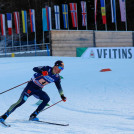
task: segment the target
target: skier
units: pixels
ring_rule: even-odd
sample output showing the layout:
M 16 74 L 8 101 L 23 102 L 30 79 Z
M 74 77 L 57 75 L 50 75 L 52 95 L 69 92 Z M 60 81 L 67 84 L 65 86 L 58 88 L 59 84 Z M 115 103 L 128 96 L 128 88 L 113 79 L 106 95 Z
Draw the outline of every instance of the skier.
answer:
M 25 103 L 29 96 L 30 97 L 32 95 L 37 98 L 41 100 L 42 100 L 42 102 L 38 107 L 30 116 L 29 120 L 33 121 L 37 121 L 39 120 L 36 116 L 41 112 L 50 100 L 50 99 L 46 92 L 42 91 L 42 88 L 46 85 L 50 83 L 54 82 L 58 90 L 62 100 L 65 102 L 66 101 L 66 97 L 65 97 L 61 86 L 60 79 L 61 79 L 59 73 L 64 69 L 64 65 L 63 61 L 57 60 L 59 61 L 56 61 L 53 67 L 48 66 L 34 67 L 33 70 L 34 71 L 36 72 L 33 76 L 31 80 L 32 81 L 29 81 L 27 85 L 23 91 L 19 99 L 15 104 L 11 105 L 9 109 L 8 109 L 6 113 L 1 116 L 0 117 L 0 122 L 4 122 L 9 115 L 17 108 L 21 106 L 21 105 Z

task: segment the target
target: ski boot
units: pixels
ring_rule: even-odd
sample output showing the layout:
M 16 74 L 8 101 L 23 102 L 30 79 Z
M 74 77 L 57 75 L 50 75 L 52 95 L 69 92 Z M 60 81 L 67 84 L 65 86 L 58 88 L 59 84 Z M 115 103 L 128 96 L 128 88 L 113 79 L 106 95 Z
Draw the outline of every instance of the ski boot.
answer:
M 7 112 L 1 116 L 0 117 L 0 122 L 4 122 L 9 115 L 9 113 Z
M 6 120 L 2 118 L 2 116 L 0 116 L 0 122 L 4 122 Z
M 30 115 L 29 121 L 38 121 L 40 120 L 36 117 L 38 113 L 36 112 L 34 112 L 34 113 Z

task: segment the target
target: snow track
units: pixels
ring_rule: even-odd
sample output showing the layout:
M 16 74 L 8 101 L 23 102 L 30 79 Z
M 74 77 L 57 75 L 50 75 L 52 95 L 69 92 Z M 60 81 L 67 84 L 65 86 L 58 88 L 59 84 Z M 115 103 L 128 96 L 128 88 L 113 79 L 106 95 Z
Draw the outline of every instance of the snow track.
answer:
M 4 91 L 10 88 L 20 84 L 26 81 L 30 80 L 33 74 L 32 68 L 36 66 L 47 65 L 53 66 L 54 62 L 57 60 L 63 60 L 65 64 L 65 69 L 60 73 L 64 78 L 62 81 L 62 85 L 65 95 L 67 98 L 67 102 L 62 102 L 55 106 L 47 110 L 40 113 L 38 117 L 42 120 L 46 121 L 62 123 L 66 124 L 69 123 L 69 127 L 56 126 L 45 124 L 41 124 L 31 123 L 27 120 L 29 119 L 29 115 L 38 107 L 34 104 L 38 101 L 35 97 L 30 97 L 27 102 L 10 115 L 6 122 L 13 127 L 7 128 L 0 126 L 0 133 L 3 134 L 45 134 L 43 133 L 50 134 L 134 134 L 134 102 L 133 104 L 134 96 L 134 61 L 132 60 L 120 59 L 116 60 L 110 59 L 101 60 L 101 59 L 96 60 L 96 59 L 57 57 L 16 57 L 14 58 L 0 58 L 0 92 Z M 10 105 L 16 102 L 19 98 L 21 93 L 26 85 L 22 85 L 24 86 L 19 87 L 0 96 L 0 115 L 4 113 L 8 109 Z M 51 99 L 49 104 L 52 104 L 60 100 L 58 92 L 54 84 L 46 85 L 43 90 L 47 92 Z M 109 68 L 113 71 L 107 72 L 98 72 L 104 68 Z

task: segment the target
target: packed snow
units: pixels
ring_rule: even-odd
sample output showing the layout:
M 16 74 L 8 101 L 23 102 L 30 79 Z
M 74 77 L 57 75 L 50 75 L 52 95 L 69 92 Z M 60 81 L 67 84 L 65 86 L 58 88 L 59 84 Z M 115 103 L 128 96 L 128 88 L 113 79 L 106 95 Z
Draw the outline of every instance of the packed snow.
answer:
M 67 98 L 67 102 L 62 102 L 42 112 L 38 116 L 40 120 L 53 122 L 58 123 L 69 124 L 69 126 L 58 126 L 47 124 L 40 123 L 36 123 L 28 121 L 30 115 L 37 107 L 36 103 L 38 100 L 32 96 L 27 101 L 27 102 L 17 109 L 7 118 L 6 122 L 12 126 L 10 128 L 6 128 L 0 124 L 0 134 L 134 134 L 134 59 L 95 59 L 72 57 L 15 57 L 13 58 L 0 58 L 0 92 L 4 91 L 18 85 L 31 79 L 32 75 L 34 74 L 33 67 L 46 65 L 53 66 L 56 60 L 63 60 L 65 65 L 65 69 L 60 73 L 64 78 L 61 83 L 64 91 L 64 93 Z M 19 99 L 21 93 L 27 84 L 23 85 L 3 94 L 0 95 L 0 115 L 6 112 L 9 107 Z M 43 88 L 44 91 L 47 92 L 51 99 L 49 103 L 51 105 L 61 100 L 57 89 L 54 84 L 50 84 Z M 104 72 L 100 72 L 100 69 L 110 68 L 113 71 Z

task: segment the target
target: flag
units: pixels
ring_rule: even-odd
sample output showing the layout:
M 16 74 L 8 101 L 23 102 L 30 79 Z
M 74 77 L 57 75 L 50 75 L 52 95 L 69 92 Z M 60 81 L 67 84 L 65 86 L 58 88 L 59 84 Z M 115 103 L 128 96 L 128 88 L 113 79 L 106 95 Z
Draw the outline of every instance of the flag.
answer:
M 106 13 L 105 4 L 105 0 L 100 0 L 101 2 L 101 8 L 102 16 L 103 24 L 106 24 Z
M 12 14 L 11 13 L 7 13 L 7 20 L 8 32 L 9 35 L 12 35 Z
M 52 29 L 51 18 L 51 8 L 49 7 L 45 7 L 47 8 L 43 8 L 42 11 L 43 27 L 43 31 L 48 31 Z
M 22 11 L 22 21 L 23 29 L 23 33 L 27 33 L 27 12 L 23 10 Z
M 81 1 L 81 5 L 82 13 L 82 26 L 86 26 L 87 24 L 87 15 L 86 6 L 86 2 L 85 1 Z
M 46 8 L 42 8 L 42 14 L 43 26 L 43 31 L 48 31 L 47 26 L 47 19 L 46 12 Z
M 97 0 L 95 0 L 95 25 L 97 22 Z
M 112 19 L 112 23 L 116 23 L 116 11 L 115 0 L 111 0 L 111 13 Z
M 77 27 L 77 4 L 75 3 L 70 3 L 71 16 L 72 20 L 73 27 Z
M 29 9 L 30 19 L 31 31 L 31 32 L 35 32 L 35 10 L 33 9 Z
M 54 5 L 55 15 L 55 19 L 56 29 L 60 29 L 60 17 L 59 6 L 58 5 Z
M 14 17 L 14 20 L 15 24 L 16 34 L 19 34 L 20 32 L 20 26 L 19 28 L 20 23 L 19 16 L 19 12 L 15 12 L 13 13 Z
M 126 11 L 125 0 L 119 0 L 120 4 L 120 7 L 121 19 L 122 22 L 126 22 Z
M 68 28 L 68 5 L 66 4 L 62 4 L 62 12 L 63 16 L 64 28 Z
M 6 35 L 5 24 L 5 15 L 4 14 L 0 14 L 1 26 L 1 30 L 2 36 Z
M 51 7 L 46 7 L 46 11 L 47 19 L 47 28 L 48 30 L 52 30 L 51 17 Z

